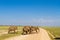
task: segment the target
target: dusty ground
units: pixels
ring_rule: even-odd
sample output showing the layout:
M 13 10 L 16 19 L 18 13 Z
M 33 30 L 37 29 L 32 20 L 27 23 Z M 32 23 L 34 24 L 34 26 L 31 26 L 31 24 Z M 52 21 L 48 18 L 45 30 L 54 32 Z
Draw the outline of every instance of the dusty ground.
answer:
M 8 30 L 0 30 L 0 36 L 4 34 L 8 34 Z M 22 30 L 17 30 L 20 31 Z
M 0 36 L 4 34 L 8 34 L 7 30 L 0 30 Z
M 9 38 L 5 39 L 6 40 L 51 40 L 46 30 L 45 30 L 41 28 L 40 29 L 39 33 L 32 34 L 26 35 L 22 35 Z

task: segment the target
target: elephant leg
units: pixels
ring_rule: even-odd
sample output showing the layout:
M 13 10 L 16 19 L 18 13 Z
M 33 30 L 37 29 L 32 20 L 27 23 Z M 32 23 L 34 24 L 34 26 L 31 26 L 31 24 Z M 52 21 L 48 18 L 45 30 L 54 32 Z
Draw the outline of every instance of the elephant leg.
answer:
M 15 29 L 14 32 L 15 34 Z
M 37 32 L 37 29 L 36 28 L 33 30 Z
M 28 34 L 28 31 L 26 31 L 26 34 Z
M 37 33 L 37 30 L 36 31 Z
M 10 33 L 10 30 L 7 32 Z

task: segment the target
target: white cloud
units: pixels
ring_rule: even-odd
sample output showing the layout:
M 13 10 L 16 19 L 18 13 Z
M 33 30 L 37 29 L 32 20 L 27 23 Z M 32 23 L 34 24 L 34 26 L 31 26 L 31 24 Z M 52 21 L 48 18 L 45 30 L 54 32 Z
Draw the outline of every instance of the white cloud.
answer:
M 32 19 L 26 20 L 28 19 L 22 20 L 22 19 L 10 20 L 6 21 L 3 23 L 1 21 L 1 24 L 14 24 L 19 25 L 19 24 L 22 25 L 39 25 L 48 26 L 46 25 L 51 26 L 60 25 L 60 19 L 49 19 L 42 18 L 38 19 Z
M 41 25 L 46 25 L 47 27 L 47 25 L 51 26 L 60 25 L 60 19 L 47 19 L 42 18 L 38 19 L 33 19 L 33 22 L 38 24 Z

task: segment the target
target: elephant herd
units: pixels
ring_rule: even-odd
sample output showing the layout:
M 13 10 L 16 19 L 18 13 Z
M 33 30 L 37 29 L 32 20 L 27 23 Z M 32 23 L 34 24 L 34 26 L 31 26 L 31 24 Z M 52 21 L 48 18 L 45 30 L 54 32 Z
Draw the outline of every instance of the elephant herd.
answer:
M 22 34 L 24 35 L 28 34 L 37 33 L 39 32 L 39 27 L 29 26 L 24 26 L 22 30 Z M 13 30 L 13 34 L 14 33 L 18 32 L 15 30 L 18 30 L 18 27 L 16 26 L 10 26 L 8 30 L 8 33 L 11 33 Z
M 27 34 L 31 34 L 35 32 L 36 33 L 38 33 L 39 29 L 38 27 L 30 26 L 24 26 L 23 31 L 22 35 L 23 33 L 24 35 Z

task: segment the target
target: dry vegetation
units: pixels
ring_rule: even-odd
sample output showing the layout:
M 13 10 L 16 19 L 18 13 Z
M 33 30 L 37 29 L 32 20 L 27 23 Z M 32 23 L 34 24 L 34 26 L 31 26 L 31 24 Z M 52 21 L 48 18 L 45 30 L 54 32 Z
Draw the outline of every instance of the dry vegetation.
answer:
M 21 35 L 21 32 L 23 27 L 19 26 L 18 27 L 18 31 L 19 29 L 18 33 L 14 34 L 8 34 L 8 30 L 9 26 L 0 26 L 0 40 L 5 40 L 3 39 L 11 37 Z
M 5 40 L 3 39 L 11 37 L 21 35 L 22 31 L 23 26 L 22 28 L 22 26 L 18 26 L 18 31 L 19 29 L 18 33 L 14 34 L 9 34 L 7 33 L 8 31 L 9 26 L 0 26 L 0 40 Z M 56 37 L 60 37 L 60 27 L 41 27 L 47 30 L 53 35 Z
M 56 26 L 58 27 L 42 27 L 51 33 L 54 37 L 53 38 L 50 34 L 50 36 L 52 39 L 53 40 L 54 38 L 60 38 L 60 27 Z M 56 40 L 57 40 L 58 39 L 56 39 Z M 60 39 L 59 39 L 59 40 L 60 40 Z

